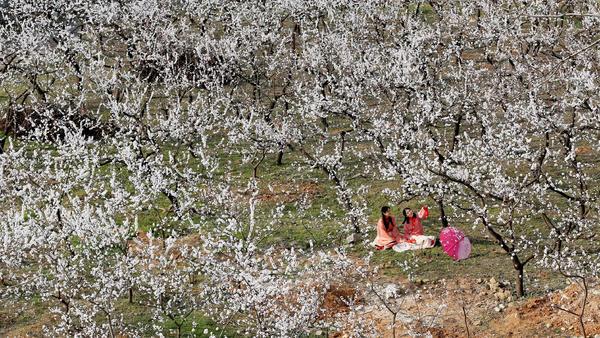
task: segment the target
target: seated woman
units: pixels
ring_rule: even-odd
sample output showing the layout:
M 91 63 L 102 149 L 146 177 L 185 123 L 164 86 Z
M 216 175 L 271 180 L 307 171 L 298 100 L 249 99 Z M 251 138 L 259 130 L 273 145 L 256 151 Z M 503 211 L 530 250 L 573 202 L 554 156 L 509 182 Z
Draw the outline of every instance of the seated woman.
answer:
M 408 240 L 413 236 L 418 235 L 423 235 L 424 233 L 422 224 L 421 220 L 427 218 L 429 213 L 427 206 L 423 206 L 419 212 L 415 215 L 413 211 L 409 208 L 403 209 L 403 213 L 404 219 L 402 223 L 404 227 L 404 238 Z
M 417 248 L 432 248 L 435 244 L 435 236 L 424 236 L 423 226 L 421 220 L 425 219 L 429 216 L 428 206 L 423 206 L 420 211 L 416 214 L 409 208 L 403 209 L 403 214 L 404 218 L 403 223 L 404 229 L 404 239 L 410 243 L 416 244 Z
M 373 242 L 373 244 L 377 250 L 382 250 L 391 248 L 398 243 L 403 240 L 402 236 L 396 224 L 395 218 L 392 215 L 390 207 L 384 205 L 381 209 L 381 217 L 378 221 L 377 226 L 377 236 Z

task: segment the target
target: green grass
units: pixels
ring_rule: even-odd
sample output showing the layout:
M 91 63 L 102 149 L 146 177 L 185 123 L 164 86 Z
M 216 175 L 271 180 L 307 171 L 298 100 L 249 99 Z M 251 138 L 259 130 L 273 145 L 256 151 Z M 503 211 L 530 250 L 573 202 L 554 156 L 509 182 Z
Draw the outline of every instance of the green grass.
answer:
M 218 335 L 222 333 L 225 336 L 232 337 L 241 336 L 234 327 L 224 327 L 215 322 L 199 312 L 195 311 L 187 318 L 181 327 L 181 333 L 182 337 L 210 337 L 210 332 Z M 152 324 L 157 324 L 146 307 L 134 304 L 130 304 L 125 301 L 119 307 L 120 312 L 130 314 L 125 318 L 127 326 L 138 327 L 146 327 L 147 329 L 144 333 L 145 336 L 153 336 L 155 331 L 151 329 Z M 168 337 L 177 337 L 177 324 L 164 315 L 161 319 L 162 334 Z M 204 330 L 208 330 L 206 334 Z
M 300 160 L 296 154 L 286 154 L 286 163 L 281 166 L 275 165 L 274 156 L 266 159 L 259 171 L 259 187 L 264 190 L 269 185 L 274 186 L 291 177 L 297 180 L 311 180 L 318 183 L 321 190 L 312 201 L 312 207 L 301 214 L 291 202 L 287 204 L 285 209 L 287 214 L 261 244 L 265 246 L 277 245 L 288 247 L 308 248 L 310 242 L 316 249 L 328 249 L 345 244 L 345 233 L 340 229 L 339 222 L 343 219 L 345 212 L 336 200 L 335 187 L 319 170 L 315 169 L 309 173 L 299 174 L 288 162 Z M 508 256 L 495 241 L 490 238 L 480 224 L 473 229 L 473 220 L 453 217 L 450 213 L 451 226 L 457 226 L 469 236 L 473 245 L 472 256 L 467 260 L 456 262 L 443 252 L 441 247 L 414 252 L 398 253 L 388 250 L 374 253 L 372 262 L 379 267 L 382 274 L 391 279 L 408 276 L 402 267 L 404 260 L 412 261 L 419 266 L 411 272 L 414 278 L 432 280 L 465 278 L 482 279 L 496 278 L 514 284 L 515 272 Z M 407 206 L 416 209 L 425 204 L 430 205 L 430 218 L 423 222 L 427 235 L 439 236 L 441 225 L 438 220 L 440 212 L 433 201 L 426 198 L 418 199 L 398 205 L 381 193 L 384 188 L 397 189 L 401 187 L 402 181 L 374 181 L 360 178 L 349 182 L 349 187 L 354 190 L 364 183 L 370 187 L 367 193 L 359 198 L 367 202 L 368 224 L 363 233 L 363 239 L 371 240 L 376 236 L 375 225 L 380 215 L 379 210 L 382 205 L 391 205 L 399 223 L 402 208 Z M 562 286 L 562 278 L 529 264 L 526 268 L 526 290 L 530 295 L 541 294 L 549 288 L 554 289 Z M 527 225 L 517 227 L 518 234 L 531 234 L 534 229 L 543 227 L 543 220 L 539 217 L 533 217 Z M 262 213 L 257 214 L 259 223 L 269 221 L 269 210 L 277 206 L 275 202 L 261 204 Z M 359 244 L 348 248 L 351 254 L 357 257 L 365 255 L 372 248 Z M 237 172 L 241 182 L 251 177 L 252 170 L 250 165 L 239 167 Z M 319 219 L 319 213 L 322 207 L 333 211 L 333 219 Z M 490 215 L 494 216 L 499 212 L 499 208 L 490 208 Z M 346 173 L 350 176 L 355 173 Z
M 52 325 L 52 320 L 48 309 L 57 303 L 51 301 L 45 302 L 37 295 L 28 300 L 22 300 L 15 303 L 7 304 L 0 311 L 0 335 L 39 335 L 43 325 Z M 147 328 L 143 333 L 146 337 L 154 336 L 155 332 L 151 329 L 152 325 L 158 323 L 162 329 L 161 333 L 167 337 L 176 337 L 177 327 L 175 323 L 167 317 L 163 317 L 161 322 L 155 322 L 147 307 L 136 304 L 129 304 L 125 299 L 117 305 L 118 312 L 128 314 L 124 318 L 126 327 Z M 209 337 L 210 333 L 221 334 L 230 337 L 241 337 L 236 328 L 228 326 L 221 326 L 196 310 L 187 318 L 181 329 L 182 337 Z M 97 318 L 99 324 L 107 320 L 102 315 Z M 205 334 L 206 329 L 209 333 Z

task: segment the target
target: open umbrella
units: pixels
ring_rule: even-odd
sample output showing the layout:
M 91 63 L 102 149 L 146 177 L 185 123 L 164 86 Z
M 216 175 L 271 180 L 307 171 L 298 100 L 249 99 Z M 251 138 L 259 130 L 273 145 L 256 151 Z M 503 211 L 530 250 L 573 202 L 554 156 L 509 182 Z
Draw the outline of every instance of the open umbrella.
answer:
M 470 240 L 466 237 L 462 231 L 454 227 L 444 227 L 440 233 L 440 241 L 444 251 L 451 257 L 456 261 L 461 260 L 468 258 L 471 252 L 471 245 Z

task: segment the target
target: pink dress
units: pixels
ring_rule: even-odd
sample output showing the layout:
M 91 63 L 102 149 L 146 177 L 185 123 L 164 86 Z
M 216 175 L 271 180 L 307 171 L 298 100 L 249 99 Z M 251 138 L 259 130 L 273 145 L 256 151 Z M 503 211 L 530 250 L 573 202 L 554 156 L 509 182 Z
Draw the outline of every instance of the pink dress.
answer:
M 378 247 L 386 248 L 390 248 L 402 240 L 402 235 L 399 230 L 396 224 L 395 218 L 391 216 L 391 223 L 388 230 L 386 231 L 383 220 L 383 218 L 380 218 L 377 224 L 377 236 L 375 240 L 374 239 L 374 244 Z
M 409 218 L 408 223 L 404 223 L 404 238 L 407 240 L 411 238 L 411 236 L 420 235 L 424 234 L 423 228 L 421 220 L 427 218 L 429 213 L 427 207 L 422 207 L 420 211 L 418 212 L 416 216 Z

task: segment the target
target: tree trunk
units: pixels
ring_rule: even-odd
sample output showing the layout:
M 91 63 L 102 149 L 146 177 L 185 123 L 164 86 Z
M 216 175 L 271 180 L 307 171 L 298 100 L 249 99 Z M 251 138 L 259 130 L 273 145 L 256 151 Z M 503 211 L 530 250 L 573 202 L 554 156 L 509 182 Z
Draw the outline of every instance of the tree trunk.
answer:
M 266 156 L 266 150 L 263 149 L 262 152 L 261 156 L 258 160 L 258 161 L 253 167 L 253 178 L 256 179 L 258 178 L 258 174 L 257 172 L 258 168 L 265 158 Z
M 319 120 L 321 120 L 322 127 L 322 131 L 324 132 L 328 132 L 327 131 L 329 127 L 329 124 L 326 118 L 324 117 L 323 117 Z
M 440 215 L 442 224 L 442 227 L 448 227 L 449 224 L 448 223 L 447 217 L 445 213 L 445 210 L 442 198 L 437 201 L 440 211 Z
M 524 266 L 520 264 L 519 265 L 515 265 L 516 273 L 517 271 L 516 280 L 516 287 L 517 297 L 521 298 L 525 295 L 524 282 Z
M 105 313 L 107 316 L 109 327 L 110 336 L 111 338 L 115 338 L 114 330 L 113 327 L 112 323 L 112 319 L 110 315 L 106 310 Z
M 282 163 L 284 152 L 283 150 L 280 150 L 278 154 L 277 161 L 277 165 L 281 165 L 284 163 Z
M 396 336 L 396 321 L 397 313 L 393 313 L 392 324 L 392 337 L 395 338 Z
M 361 234 L 361 230 L 359 226 L 359 221 L 357 217 L 353 216 L 352 219 L 353 227 L 355 235 L 356 234 Z

